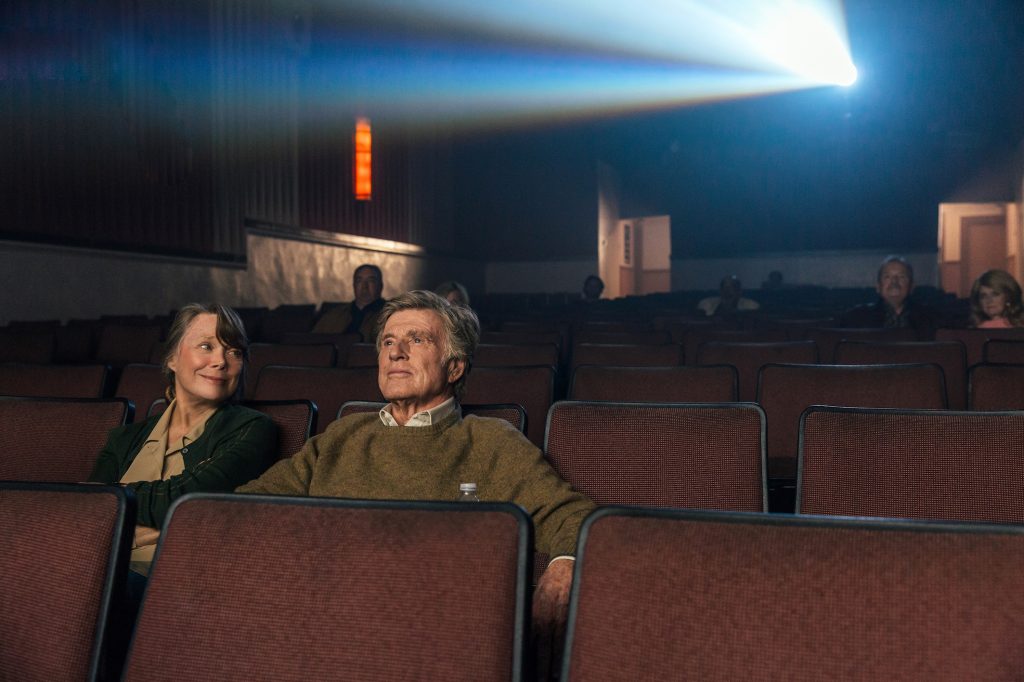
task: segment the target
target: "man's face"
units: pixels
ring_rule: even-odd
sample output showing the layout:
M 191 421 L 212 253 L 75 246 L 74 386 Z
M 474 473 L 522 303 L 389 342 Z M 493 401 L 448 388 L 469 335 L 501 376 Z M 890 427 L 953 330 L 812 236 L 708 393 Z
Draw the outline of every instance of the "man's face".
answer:
M 381 335 L 378 362 L 378 381 L 383 397 L 390 402 L 399 401 L 410 401 L 418 410 L 427 409 L 441 403 L 453 394 L 451 386 L 464 372 L 464 362 L 452 360 L 446 362 L 445 339 L 442 320 L 433 310 L 418 309 L 398 311 L 388 318 Z
M 380 298 L 383 287 L 383 283 L 381 278 L 373 268 L 362 267 L 356 270 L 353 280 L 353 286 L 356 304 L 360 309 Z
M 912 283 L 908 269 L 900 262 L 889 262 L 883 267 L 879 275 L 877 289 L 878 295 L 897 311 L 901 310 L 912 289 Z

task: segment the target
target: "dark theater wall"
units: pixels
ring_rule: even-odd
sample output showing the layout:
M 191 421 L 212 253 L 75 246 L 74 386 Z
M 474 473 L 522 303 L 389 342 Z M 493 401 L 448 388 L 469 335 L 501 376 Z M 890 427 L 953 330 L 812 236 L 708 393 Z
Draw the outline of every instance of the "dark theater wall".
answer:
M 296 15 L 290 4 L 261 0 L 206 0 L 164 3 L 135 3 L 116 0 L 16 0 L 0 4 L 0 17 L 8 62 L 0 76 L 0 147 L 4 167 L 0 177 L 0 236 L 13 240 L 138 251 L 238 262 L 246 260 L 245 221 L 371 237 L 415 244 L 447 255 L 455 246 L 451 224 L 450 144 L 445 134 L 427 130 L 415 136 L 376 126 L 374 141 L 375 192 L 370 203 L 352 199 L 352 164 L 355 111 L 325 119 L 311 116 L 302 95 L 303 66 L 310 57 L 307 16 Z
M 474 253 L 488 261 L 516 261 L 597 258 L 597 215 L 598 211 L 597 158 L 588 126 L 580 124 L 572 129 L 565 127 L 526 131 L 495 131 L 460 141 L 455 157 L 456 217 L 460 240 Z
M 353 201 L 352 196 L 352 132 L 351 128 L 323 129 L 304 129 L 300 138 L 299 197 L 300 211 L 297 224 L 304 228 L 384 239 L 419 245 L 438 255 L 459 252 L 452 221 L 451 143 L 446 133 L 421 129 L 415 135 L 394 126 L 373 125 L 373 197 L 371 201 Z

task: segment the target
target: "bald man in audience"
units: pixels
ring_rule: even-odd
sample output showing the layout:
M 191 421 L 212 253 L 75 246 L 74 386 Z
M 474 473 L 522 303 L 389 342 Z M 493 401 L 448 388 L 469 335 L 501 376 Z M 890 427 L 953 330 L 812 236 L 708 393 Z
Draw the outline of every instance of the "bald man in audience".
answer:
M 452 305 L 433 292 L 412 291 L 390 300 L 381 311 L 377 341 L 379 389 L 389 403 L 378 413 L 353 414 L 331 424 L 324 434 L 310 439 L 296 455 L 273 466 L 259 478 L 237 489 L 244 493 L 379 499 L 454 501 L 461 483 L 475 483 L 481 501 L 516 503 L 534 518 L 536 550 L 554 557 L 541 578 L 534 595 L 534 618 L 539 627 L 548 629 L 564 623 L 579 527 L 595 505 L 558 476 L 537 448 L 523 434 L 504 420 L 461 415 L 460 403 L 481 329 L 475 313 L 466 306 Z

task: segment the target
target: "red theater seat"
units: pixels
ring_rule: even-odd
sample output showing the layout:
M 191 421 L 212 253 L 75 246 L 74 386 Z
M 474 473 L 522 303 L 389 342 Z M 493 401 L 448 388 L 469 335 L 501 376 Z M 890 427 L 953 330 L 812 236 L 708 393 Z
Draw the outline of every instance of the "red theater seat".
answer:
M 581 532 L 561 681 L 604 682 L 627 680 L 745 680 L 749 679 L 860 680 L 1012 679 L 1018 676 L 1024 637 L 1024 527 L 977 525 L 665 510 L 608 508 L 589 516 Z
M 174 682 L 184 679 L 243 679 L 524 680 L 524 651 L 528 614 L 527 568 L 532 557 L 530 520 L 520 508 L 506 504 L 385 502 L 237 495 L 206 495 L 189 497 L 175 506 L 161 537 L 123 679 Z

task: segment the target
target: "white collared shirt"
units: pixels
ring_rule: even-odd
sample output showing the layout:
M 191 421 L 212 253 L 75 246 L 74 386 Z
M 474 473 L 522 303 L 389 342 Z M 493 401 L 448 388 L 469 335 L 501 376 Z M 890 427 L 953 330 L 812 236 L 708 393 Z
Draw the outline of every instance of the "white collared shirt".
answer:
M 415 413 L 403 426 L 410 427 L 419 427 L 430 426 L 440 421 L 459 408 L 453 396 L 435 407 Z M 400 426 L 392 415 L 392 405 L 389 403 L 380 410 L 379 415 L 385 426 Z

